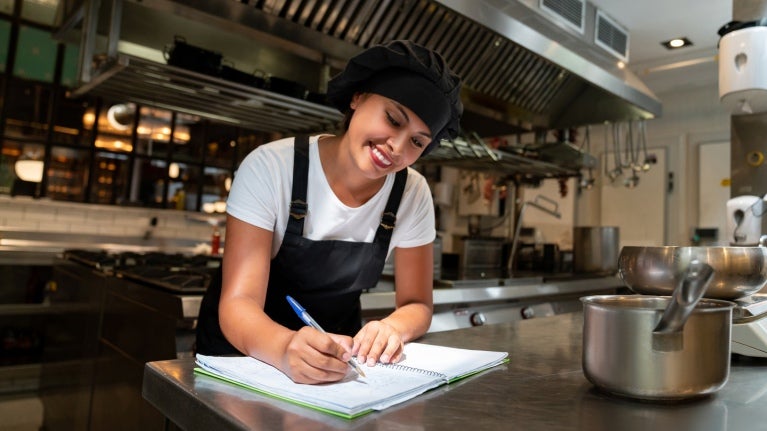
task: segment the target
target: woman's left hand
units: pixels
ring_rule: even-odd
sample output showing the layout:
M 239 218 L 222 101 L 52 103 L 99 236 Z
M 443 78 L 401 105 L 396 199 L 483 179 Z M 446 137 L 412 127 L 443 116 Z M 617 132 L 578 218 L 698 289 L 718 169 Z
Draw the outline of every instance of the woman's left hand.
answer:
M 395 363 L 400 360 L 403 352 L 404 345 L 401 334 L 393 327 L 381 320 L 369 322 L 354 336 L 352 354 L 357 356 L 357 360 L 361 363 L 365 363 L 369 366 L 374 366 L 377 362 L 386 363 Z

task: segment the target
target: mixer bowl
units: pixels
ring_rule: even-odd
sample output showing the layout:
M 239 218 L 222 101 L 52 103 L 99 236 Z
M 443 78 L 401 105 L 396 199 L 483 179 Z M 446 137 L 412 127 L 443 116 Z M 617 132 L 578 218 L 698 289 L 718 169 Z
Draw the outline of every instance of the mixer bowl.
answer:
M 761 290 L 767 283 L 767 247 L 685 247 L 679 246 L 651 247 L 627 246 L 622 248 L 618 261 L 619 274 L 628 288 L 636 293 L 654 295 L 670 295 L 674 289 L 684 278 L 691 260 L 697 259 L 713 267 L 715 273 L 703 297 L 731 300 L 749 296 Z

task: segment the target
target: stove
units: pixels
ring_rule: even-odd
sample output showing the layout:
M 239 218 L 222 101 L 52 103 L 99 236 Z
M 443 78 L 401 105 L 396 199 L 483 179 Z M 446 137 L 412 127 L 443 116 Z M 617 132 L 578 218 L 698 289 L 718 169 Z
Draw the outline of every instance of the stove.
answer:
M 121 278 L 128 279 L 177 293 L 188 293 L 186 294 L 198 293 L 202 294 L 206 291 L 211 281 L 215 268 L 205 269 L 168 266 L 139 266 L 128 268 L 115 270 L 115 275 Z
M 64 259 L 73 261 L 89 267 L 97 269 L 103 272 L 108 272 L 118 265 L 119 261 L 118 255 L 101 250 L 86 250 L 76 249 L 74 250 L 66 250 L 62 253 Z
M 178 294 L 195 294 L 200 295 L 206 291 L 213 277 L 221 265 L 221 257 L 206 255 L 190 255 L 155 252 L 138 253 L 134 252 L 123 252 L 113 253 L 105 251 L 83 250 L 66 250 L 63 254 L 64 258 L 94 268 L 107 274 Z
M 738 306 L 735 309 L 733 314 L 732 337 L 731 348 L 732 352 L 746 356 L 759 357 L 767 357 L 767 294 L 755 294 L 743 299 L 735 301 Z

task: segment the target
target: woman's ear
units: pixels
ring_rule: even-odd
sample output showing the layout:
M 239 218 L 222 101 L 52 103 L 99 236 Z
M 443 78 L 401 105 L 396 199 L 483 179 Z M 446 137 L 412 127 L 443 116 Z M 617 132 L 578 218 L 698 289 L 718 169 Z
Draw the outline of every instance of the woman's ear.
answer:
M 367 95 L 367 93 L 356 92 L 353 95 L 350 102 L 350 109 L 355 110 L 359 104 L 360 103 L 362 102 Z

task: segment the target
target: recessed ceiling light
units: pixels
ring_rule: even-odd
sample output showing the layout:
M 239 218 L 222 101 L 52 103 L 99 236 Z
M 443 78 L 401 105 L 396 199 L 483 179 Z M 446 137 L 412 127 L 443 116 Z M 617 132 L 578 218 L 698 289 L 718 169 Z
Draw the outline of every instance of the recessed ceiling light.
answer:
M 693 44 L 690 40 L 685 37 L 676 38 L 666 41 L 660 43 L 668 49 L 676 49 L 685 47 L 690 46 Z

